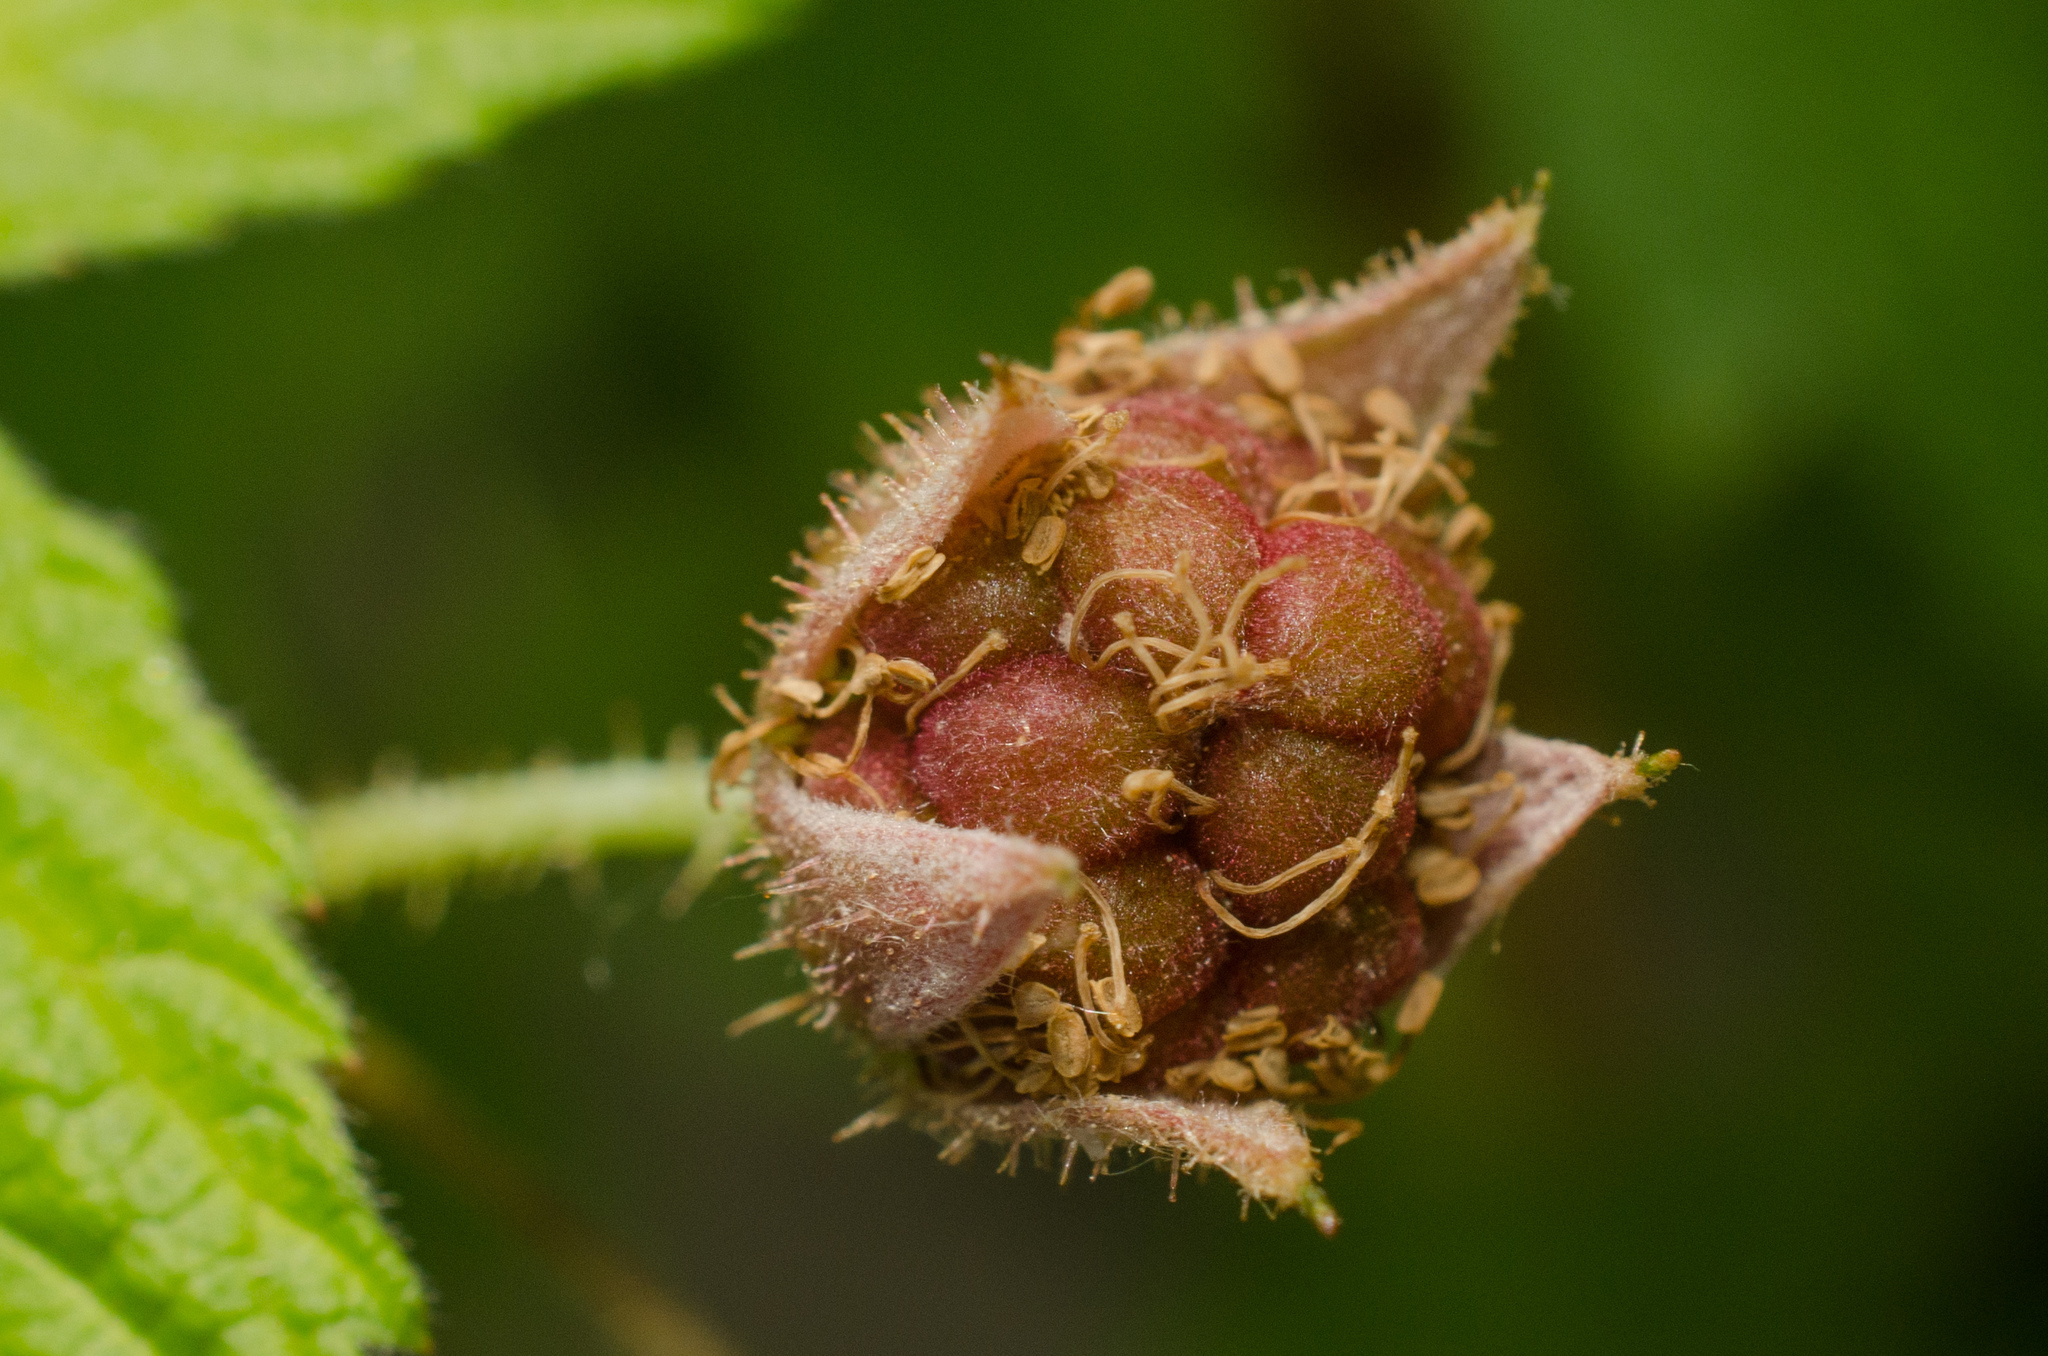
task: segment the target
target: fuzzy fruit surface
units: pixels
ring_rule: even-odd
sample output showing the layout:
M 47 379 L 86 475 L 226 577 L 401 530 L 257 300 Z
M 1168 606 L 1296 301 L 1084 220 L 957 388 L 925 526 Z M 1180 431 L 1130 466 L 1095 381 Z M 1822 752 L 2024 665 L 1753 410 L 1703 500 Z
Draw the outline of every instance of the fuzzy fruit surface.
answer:
M 1195 750 L 1189 741 L 1164 734 L 1151 714 L 1145 688 L 1112 673 L 1089 673 L 1060 654 L 1023 658 L 978 670 L 925 712 L 913 746 L 916 776 L 946 824 L 1012 833 L 1069 848 L 1086 865 L 1100 865 L 1160 835 L 1141 807 L 1121 796 L 1127 774 L 1151 768 L 1188 773 Z
M 1398 746 L 1374 746 L 1305 731 L 1263 720 L 1245 719 L 1229 724 L 1211 741 L 1197 783 L 1220 803 L 1215 811 L 1195 822 L 1195 848 L 1202 865 L 1243 886 L 1259 885 L 1314 854 L 1361 832 L 1382 786 L 1393 776 L 1398 760 Z M 1275 926 L 1315 899 L 1340 877 L 1344 863 L 1331 861 L 1265 893 L 1229 896 L 1234 913 L 1255 926 Z M 1404 795 L 1371 860 L 1357 878 L 1358 887 L 1391 874 L 1402 856 L 1414 824 L 1415 802 L 1412 789 Z
M 1376 887 L 1359 888 L 1302 927 L 1279 938 L 1232 946 L 1217 981 L 1200 999 L 1182 1006 L 1151 1030 L 1153 1040 L 1146 1066 L 1127 1085 L 1133 1091 L 1167 1087 L 1167 1074 L 1177 1068 L 1224 1054 L 1225 1029 L 1231 1017 L 1248 1010 L 1272 1006 L 1293 1037 L 1315 1033 L 1330 1016 L 1354 1027 L 1403 990 L 1420 971 L 1424 953 L 1422 921 L 1417 904 L 1405 883 L 1396 878 Z M 1296 1041 L 1290 1053 L 1303 1060 L 1314 1053 Z
M 1311 1032 L 1332 1015 L 1347 1026 L 1358 1023 L 1408 985 L 1420 967 L 1423 952 L 1420 910 L 1406 882 L 1395 876 L 1375 887 L 1354 889 L 1347 897 L 1292 932 L 1237 952 L 1217 984 L 1217 1000 L 1225 1013 L 1274 1005 L 1291 1033 Z
M 1148 1026 L 1176 1010 L 1207 988 L 1222 964 L 1229 932 L 1201 901 L 1197 891 L 1202 871 L 1186 853 L 1164 847 L 1142 848 L 1094 874 L 1091 879 L 1117 922 L 1126 976 Z M 1078 1002 L 1073 951 L 1081 925 L 1099 921 L 1097 906 L 1085 893 L 1049 912 L 1041 927 L 1048 940 L 1016 971 L 1018 980 L 1045 983 L 1071 1002 Z M 1098 947 L 1091 952 L 1090 976 L 1100 978 L 1110 973 L 1104 950 Z
M 1026 532 L 1005 536 L 1010 490 L 970 507 L 942 542 L 944 564 L 888 603 L 871 597 L 851 623 L 858 645 L 888 661 L 913 660 L 946 686 L 905 733 L 905 707 L 879 700 L 855 772 L 877 792 L 871 799 L 849 778 L 808 778 L 805 787 L 826 800 L 1031 838 L 1075 853 L 1087 887 L 1055 901 L 1034 928 L 1044 938 L 1010 973 L 994 1000 L 1026 983 L 1046 985 L 1073 1008 L 1103 1012 L 1077 981 L 1075 951 L 1084 926 L 1097 929 L 1085 961 L 1090 986 L 1113 978 L 1118 960 L 1142 1024 L 1144 1064 L 1103 1084 L 1119 1092 L 1168 1088 L 1167 1072 L 1222 1054 L 1225 1026 L 1246 1009 L 1278 1007 L 1297 1059 L 1315 1054 L 1298 1041 L 1332 1016 L 1354 1025 L 1412 981 L 1423 953 L 1422 918 L 1399 869 L 1417 818 L 1412 780 L 1346 894 L 1296 929 L 1269 938 L 1240 937 L 1201 896 L 1204 888 L 1247 928 L 1276 927 L 1327 892 L 1351 863 L 1341 856 L 1266 892 L 1239 893 L 1361 835 L 1400 764 L 1401 730 L 1416 726 L 1419 751 L 1439 754 L 1462 744 L 1486 696 L 1490 650 L 1479 608 L 1459 571 L 1423 538 L 1312 519 L 1263 526 L 1289 482 L 1321 472 L 1304 444 L 1254 433 L 1232 408 L 1189 390 L 1124 397 L 1109 407 L 1125 416 L 1100 449 L 1115 477 L 1107 493 L 1034 510 L 1065 515 L 1045 569 L 1024 560 Z M 1208 628 L 1209 645 L 1185 663 L 1232 673 L 1222 634 L 1234 603 L 1245 676 L 1190 719 L 1164 722 L 1154 711 L 1209 678 L 1174 680 L 1171 671 Z M 1130 652 L 1090 670 L 1063 644 L 1092 586 L 1079 639 L 1084 660 L 1131 634 L 1154 639 L 1155 673 Z M 845 758 L 857 733 L 858 703 L 812 728 L 810 752 Z M 937 1045 L 933 1057 L 954 1070 L 972 1063 L 973 1044 Z M 1185 554 L 1185 579 L 1102 579 L 1115 570 L 1172 572 Z M 1039 1022 L 1015 1037 L 1050 1047 L 1050 1026 Z M 1296 568 L 1252 582 L 1293 556 Z M 1033 1095 L 1075 1096 L 1069 1083 Z
M 1109 407 L 1127 414 L 1129 420 L 1115 442 L 1118 456 L 1142 462 L 1199 463 L 1198 469 L 1244 501 L 1260 520 L 1271 515 L 1277 486 L 1290 479 L 1298 479 L 1310 455 L 1304 445 L 1292 457 L 1202 395 L 1186 392 L 1154 392 L 1128 398 Z
M 1252 692 L 1250 705 L 1302 728 L 1363 740 L 1386 741 L 1417 720 L 1435 691 L 1444 664 L 1441 621 L 1393 547 L 1365 528 L 1317 521 L 1295 521 L 1265 535 L 1265 564 L 1299 556 L 1306 566 L 1267 585 L 1252 602 L 1246 618 L 1246 641 L 1260 658 L 1286 657 L 1292 672 Z
M 1243 500 L 1198 469 L 1140 463 L 1119 473 L 1114 491 L 1104 499 L 1077 504 L 1068 516 L 1065 546 L 1058 560 L 1059 587 L 1069 609 L 1077 606 L 1097 575 L 1124 569 L 1171 570 L 1182 551 L 1190 555 L 1189 579 L 1215 627 L 1221 627 L 1235 597 L 1262 565 L 1259 523 Z M 1125 579 L 1106 584 L 1090 602 L 1082 633 L 1090 653 L 1099 655 L 1121 635 L 1112 618 L 1129 611 L 1139 635 L 1156 637 L 1184 647 L 1195 644 L 1198 626 L 1188 606 L 1169 584 L 1147 579 Z M 1125 652 L 1112 665 L 1135 676 L 1145 672 L 1137 659 Z
M 989 540 L 990 534 L 976 530 L 970 539 L 958 543 L 936 575 L 899 602 L 870 602 L 856 624 L 865 647 L 892 658 L 907 658 L 921 663 L 940 679 L 946 677 L 983 642 L 991 630 L 1000 631 L 1005 639 L 1004 657 L 1019 658 L 1052 650 L 1063 609 L 1057 586 L 1041 572 L 1023 563 L 1013 545 Z
M 1441 623 L 1444 664 L 1437 686 L 1419 721 L 1418 753 L 1435 760 L 1458 749 L 1466 740 L 1482 708 L 1488 690 L 1493 646 L 1479 604 L 1461 572 L 1444 555 L 1410 533 L 1396 530 L 1385 534 Z

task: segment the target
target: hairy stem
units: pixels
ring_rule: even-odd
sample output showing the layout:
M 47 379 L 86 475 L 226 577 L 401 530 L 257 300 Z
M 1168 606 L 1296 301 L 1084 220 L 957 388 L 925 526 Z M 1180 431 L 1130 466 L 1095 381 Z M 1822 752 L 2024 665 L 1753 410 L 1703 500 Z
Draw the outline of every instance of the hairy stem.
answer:
M 359 1033 L 357 1058 L 335 1072 L 336 1089 L 377 1128 L 397 1138 L 537 1254 L 590 1309 L 600 1329 L 623 1356 L 733 1356 L 734 1349 L 709 1322 L 682 1304 L 541 1180 L 529 1163 L 475 1120 L 427 1062 L 400 1037 L 376 1023 L 364 1022 Z
M 700 759 L 621 759 L 600 763 L 473 775 L 437 781 L 388 784 L 313 808 L 309 829 L 316 878 L 325 897 L 345 900 L 380 888 L 444 884 L 469 874 L 570 866 L 612 855 L 690 855 L 671 900 L 684 905 L 751 832 L 745 793 L 727 790 L 718 809 L 711 806 L 706 766 Z

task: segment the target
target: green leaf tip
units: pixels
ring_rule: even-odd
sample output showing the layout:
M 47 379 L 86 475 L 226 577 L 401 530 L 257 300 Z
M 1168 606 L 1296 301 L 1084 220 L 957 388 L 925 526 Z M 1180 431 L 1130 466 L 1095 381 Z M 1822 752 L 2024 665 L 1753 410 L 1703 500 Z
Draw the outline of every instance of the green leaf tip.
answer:
M 795 8 L 789 0 L 310 0 L 285 6 L 268 0 L 84 0 L 80 3 L 0 7 L 0 146 L 7 147 L 7 174 L 0 178 L 0 281 L 69 271 L 89 259 L 207 240 L 243 217 L 280 211 L 334 209 L 377 201 L 401 192 L 419 165 L 473 151 L 531 113 L 617 81 L 649 77 L 707 59 L 773 26 Z
M 80 1353 L 346 1352 L 425 1344 L 421 1283 L 381 1220 L 317 1064 L 347 1057 L 345 1012 L 286 934 L 282 906 L 304 894 L 310 876 L 296 816 L 206 701 L 173 635 L 165 593 L 147 562 L 117 531 L 56 501 L 0 438 L 0 1351 L 28 1356 Z
M 1324 1238 L 1334 1239 L 1341 1228 L 1341 1219 L 1324 1189 L 1317 1183 L 1312 1182 L 1304 1187 L 1297 1203 L 1303 1213 Z
M 1647 787 L 1655 787 L 1672 775 L 1681 763 L 1681 753 L 1676 749 L 1667 749 L 1654 754 L 1642 755 L 1635 760 L 1636 773 L 1642 777 Z

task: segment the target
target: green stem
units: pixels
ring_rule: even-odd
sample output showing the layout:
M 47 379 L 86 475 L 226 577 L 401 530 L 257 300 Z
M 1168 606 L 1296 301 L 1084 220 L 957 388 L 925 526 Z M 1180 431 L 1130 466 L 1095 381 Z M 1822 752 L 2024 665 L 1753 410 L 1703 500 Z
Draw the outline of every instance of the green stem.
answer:
M 314 808 L 308 819 L 315 878 L 324 897 L 343 900 L 387 887 L 437 887 L 470 874 L 572 866 L 613 855 L 690 856 L 670 900 L 680 909 L 752 831 L 745 793 L 726 790 L 717 810 L 710 803 L 706 764 L 700 760 L 623 758 L 604 763 L 474 775 L 432 782 L 382 785 Z

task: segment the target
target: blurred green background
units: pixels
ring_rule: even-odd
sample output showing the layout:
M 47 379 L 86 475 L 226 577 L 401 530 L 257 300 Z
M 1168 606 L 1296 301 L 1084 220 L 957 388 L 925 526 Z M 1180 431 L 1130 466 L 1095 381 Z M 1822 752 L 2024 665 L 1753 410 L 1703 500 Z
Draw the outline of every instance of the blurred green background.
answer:
M 904 4 L 821 4 L 790 38 L 680 83 L 619 93 L 550 118 L 391 210 L 253 230 L 226 247 L 0 295 L 0 414 L 67 492 L 130 516 L 178 584 L 204 670 L 277 771 L 309 796 L 358 783 L 387 746 L 440 773 L 523 759 L 547 744 L 602 756 L 613 702 L 636 702 L 649 729 L 722 725 L 707 690 L 753 658 L 744 630 L 862 420 L 974 373 L 983 348 L 1041 360 L 1053 324 L 1111 271 L 1145 261 L 1167 300 L 1227 299 L 1232 275 L 1343 274 L 1414 226 L 1435 239 L 1542 165 L 1556 174 L 1543 251 L 1570 300 L 1535 307 L 1485 404 L 1477 494 L 1498 516 L 1496 593 L 1528 609 L 1508 685 L 1525 727 L 1612 747 L 1642 728 L 1695 765 L 1617 831 L 1595 824 L 1523 898 L 1497 952 L 1468 960 L 1406 1073 L 1363 1109 L 1367 1135 L 1328 1168 L 1348 1229 L 1329 1245 L 1296 1219 L 1242 1223 L 1227 1185 L 1166 1196 L 1151 1170 L 1083 1186 L 934 1164 L 934 1145 L 899 1129 L 833 1147 L 827 1135 L 864 1105 L 851 1065 L 828 1039 L 784 1026 L 728 1043 L 722 1023 L 790 986 L 778 960 L 727 961 L 756 928 L 756 899 L 728 880 L 679 922 L 658 917 L 662 870 L 614 866 L 599 892 L 469 893 L 425 936 L 387 899 L 330 919 L 313 938 L 362 1008 L 411 1037 L 499 1131 L 660 1277 L 756 1353 L 2048 1350 L 2048 720 L 2048 448 L 2044 448 L 2048 22 L 2036 4 L 1523 4 Z M 591 1321 L 528 1249 L 373 1126 L 363 1139 L 434 1287 L 446 1356 L 594 1349 Z

